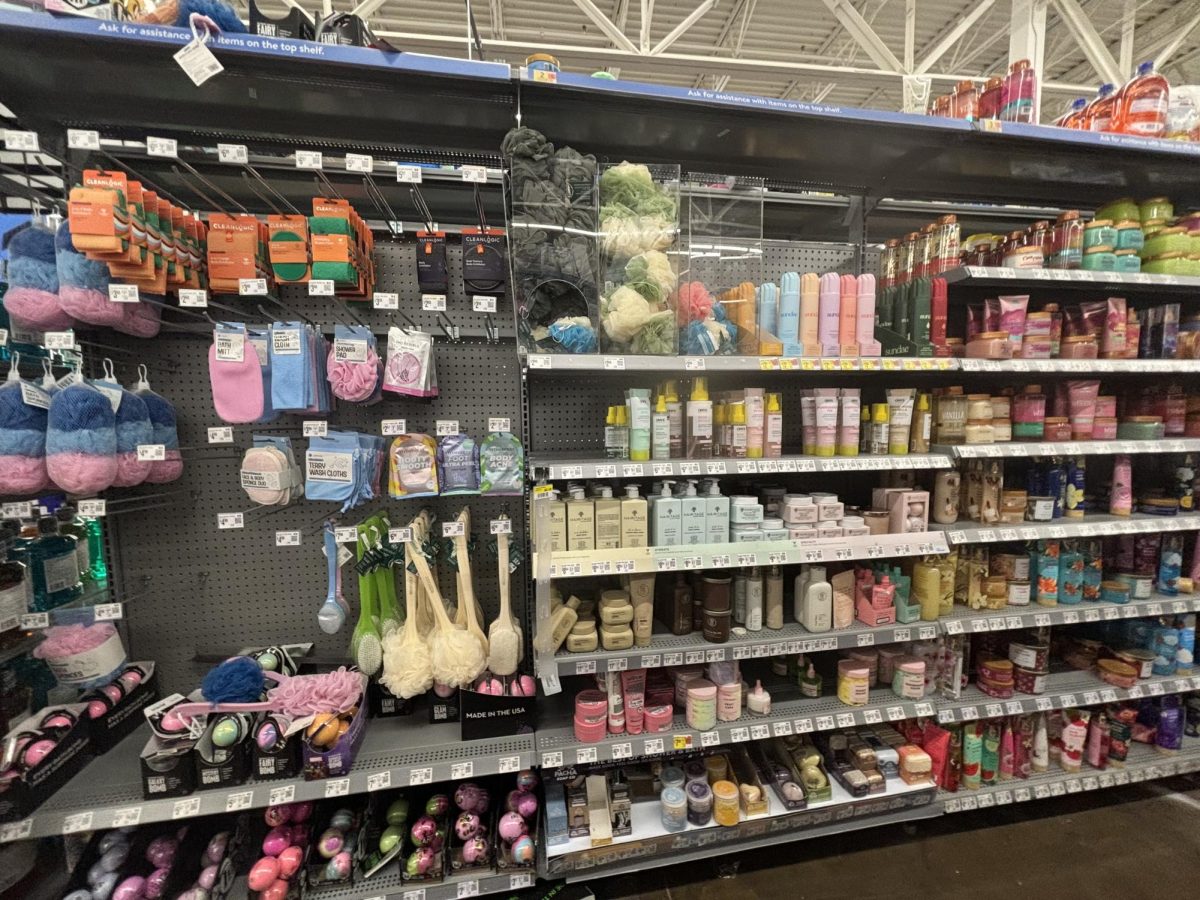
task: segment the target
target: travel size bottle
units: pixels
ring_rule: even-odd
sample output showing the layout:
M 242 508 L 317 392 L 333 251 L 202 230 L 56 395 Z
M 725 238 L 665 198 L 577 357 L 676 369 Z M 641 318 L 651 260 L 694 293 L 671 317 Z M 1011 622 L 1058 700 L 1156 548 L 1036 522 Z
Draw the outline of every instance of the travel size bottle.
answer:
M 83 590 L 79 572 L 75 536 L 59 534 L 57 517 L 45 516 L 38 520 L 38 529 L 40 536 L 31 542 L 28 547 L 34 598 L 34 610 L 41 612 L 50 610 L 79 597 Z

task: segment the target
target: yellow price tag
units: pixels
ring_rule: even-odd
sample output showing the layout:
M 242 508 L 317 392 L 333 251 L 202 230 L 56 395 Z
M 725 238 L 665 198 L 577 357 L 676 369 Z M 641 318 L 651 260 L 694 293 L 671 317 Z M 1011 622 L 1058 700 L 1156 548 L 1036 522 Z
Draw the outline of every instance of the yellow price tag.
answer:
M 815 371 L 817 367 L 815 359 L 801 359 L 800 362 L 801 369 L 804 371 Z
M 833 359 L 821 359 L 821 369 L 824 371 L 835 371 L 837 361 Z
M 532 73 L 532 79 L 534 82 L 553 83 L 557 83 L 557 72 L 549 70 L 535 69 Z
M 790 371 L 794 369 L 796 360 L 792 358 L 781 358 L 779 362 L 781 370 Z
M 855 359 L 844 358 L 840 360 L 840 367 L 842 371 L 856 371 L 858 368 L 858 361 Z
M 552 495 L 554 489 L 552 485 L 536 485 L 533 490 L 533 496 L 536 498 Z
M 763 371 L 771 371 L 777 368 L 779 362 L 775 359 L 762 357 L 763 358 L 759 358 L 759 368 Z
M 673 735 L 673 749 L 677 751 L 682 750 L 690 749 L 693 743 L 691 735 Z

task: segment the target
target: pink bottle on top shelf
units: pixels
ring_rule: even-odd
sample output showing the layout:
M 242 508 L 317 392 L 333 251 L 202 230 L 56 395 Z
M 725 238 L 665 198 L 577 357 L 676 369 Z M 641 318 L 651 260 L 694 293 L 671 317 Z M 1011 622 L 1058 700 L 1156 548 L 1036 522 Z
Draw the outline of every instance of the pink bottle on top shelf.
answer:
M 838 357 L 840 350 L 839 339 L 841 285 L 840 277 L 835 273 L 825 273 L 820 277 L 818 336 L 822 357 Z
M 859 353 L 859 347 L 857 339 L 857 308 L 858 280 L 855 276 L 847 274 L 841 276 L 840 285 L 839 312 L 839 334 L 840 356 L 845 357 L 857 357 Z
M 1007 121 L 1025 123 L 1037 123 L 1036 98 L 1037 89 L 1036 75 L 1029 60 L 1014 61 L 1010 66 L 1002 87 L 1002 120 Z
M 857 323 L 856 334 L 859 355 L 863 357 L 877 357 L 881 355 L 881 344 L 874 339 L 876 296 L 876 277 L 870 273 L 857 277 L 856 319 Z
M 820 311 L 819 298 L 821 281 L 815 273 L 806 273 L 801 277 L 800 294 L 800 341 L 804 357 L 821 357 L 821 344 L 819 338 L 819 329 Z
M 1116 107 L 1110 128 L 1113 132 L 1144 137 L 1165 137 L 1167 130 L 1167 117 L 1169 94 L 1169 85 L 1165 77 L 1156 72 L 1152 60 L 1139 65 L 1136 76 L 1124 85 L 1117 96 Z

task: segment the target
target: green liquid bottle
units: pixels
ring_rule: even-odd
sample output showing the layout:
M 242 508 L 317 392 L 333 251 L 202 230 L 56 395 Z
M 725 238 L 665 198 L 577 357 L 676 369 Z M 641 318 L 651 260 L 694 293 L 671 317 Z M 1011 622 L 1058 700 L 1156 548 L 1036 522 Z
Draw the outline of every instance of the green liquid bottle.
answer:
M 102 521 L 98 518 L 90 518 L 86 520 L 87 526 L 87 537 L 89 548 L 90 565 L 92 579 L 98 582 L 107 581 L 108 571 L 104 555 Z

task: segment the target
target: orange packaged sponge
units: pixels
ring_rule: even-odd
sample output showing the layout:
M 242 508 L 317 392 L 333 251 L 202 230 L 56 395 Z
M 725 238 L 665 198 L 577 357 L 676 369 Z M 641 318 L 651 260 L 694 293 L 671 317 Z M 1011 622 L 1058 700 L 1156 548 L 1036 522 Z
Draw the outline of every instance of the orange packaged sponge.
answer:
M 310 276 L 310 263 L 308 219 L 301 215 L 268 215 L 267 222 L 269 235 L 268 256 L 272 270 L 277 281 L 284 283 L 307 282 Z
M 68 220 L 73 248 L 84 254 L 120 255 L 127 258 L 129 246 L 130 229 L 125 197 L 126 181 L 124 173 L 106 173 L 89 169 L 83 173 L 84 183 L 71 189 L 68 206 Z
M 262 276 L 257 265 L 259 243 L 259 222 L 252 216 L 217 213 L 210 216 L 208 225 L 207 258 L 210 288 L 216 292 L 238 293 L 240 279 L 254 279 Z

